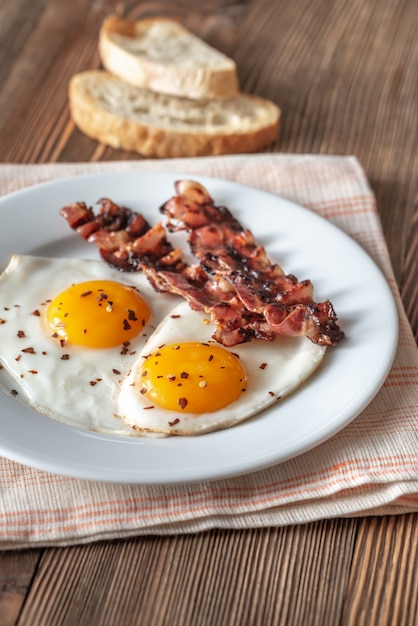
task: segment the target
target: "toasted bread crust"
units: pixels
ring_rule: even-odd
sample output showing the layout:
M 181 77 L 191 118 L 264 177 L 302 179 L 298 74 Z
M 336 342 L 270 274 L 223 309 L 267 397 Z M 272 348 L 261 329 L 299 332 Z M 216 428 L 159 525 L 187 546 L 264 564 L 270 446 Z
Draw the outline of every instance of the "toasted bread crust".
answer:
M 279 125 L 280 111 L 272 102 L 253 96 L 240 94 L 226 101 L 210 101 L 212 116 L 216 114 L 219 105 L 219 115 L 225 115 L 224 123 L 211 123 L 210 118 L 203 119 L 201 124 L 188 123 L 188 115 L 183 115 L 185 106 L 192 114 L 194 104 L 187 100 L 150 92 L 127 85 L 105 71 L 88 71 L 74 76 L 71 81 L 69 91 L 70 111 L 75 124 L 87 135 L 107 145 L 148 156 L 164 158 L 254 152 L 263 148 L 276 139 Z M 151 110 L 142 116 L 135 110 L 150 103 L 157 109 L 162 110 L 162 114 L 154 119 Z M 245 112 L 237 121 L 235 112 L 230 121 L 227 115 L 228 105 L 233 112 L 241 107 Z M 173 112 L 177 107 L 185 119 L 173 120 Z M 208 115 L 204 106 L 198 109 L 199 115 Z M 168 114 L 164 118 L 165 106 Z

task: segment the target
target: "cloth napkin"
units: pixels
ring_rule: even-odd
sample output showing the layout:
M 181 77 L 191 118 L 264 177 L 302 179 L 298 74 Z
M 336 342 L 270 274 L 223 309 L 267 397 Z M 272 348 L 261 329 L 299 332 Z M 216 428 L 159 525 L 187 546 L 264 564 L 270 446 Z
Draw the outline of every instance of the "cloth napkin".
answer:
M 76 174 L 120 170 L 166 170 L 194 174 L 204 174 L 248 184 L 280 195 L 301 204 L 331 221 L 359 242 L 377 263 L 386 276 L 397 302 L 400 322 L 399 346 L 392 369 L 382 389 L 359 417 L 332 438 L 310 451 L 284 463 L 237 478 L 171 486 L 118 485 L 72 479 L 43 472 L 0 458 L 0 548 L 5 549 L 32 546 L 66 545 L 97 540 L 148 534 L 170 534 L 202 531 L 213 528 L 235 529 L 305 523 L 323 518 L 412 512 L 418 510 L 418 398 L 416 380 L 418 365 L 416 344 L 402 306 L 376 210 L 374 197 L 361 166 L 355 158 L 348 157 L 263 154 L 212 158 L 94 163 L 31 165 L 0 165 L 0 195 L 37 183 Z

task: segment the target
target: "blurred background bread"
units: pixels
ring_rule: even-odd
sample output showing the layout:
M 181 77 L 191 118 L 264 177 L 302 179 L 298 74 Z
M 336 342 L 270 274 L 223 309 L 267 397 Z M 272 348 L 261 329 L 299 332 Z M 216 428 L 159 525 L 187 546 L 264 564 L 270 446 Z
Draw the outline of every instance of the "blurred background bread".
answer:
M 177 22 L 166 18 L 156 18 L 133 21 L 111 16 L 104 20 L 99 35 L 99 52 L 104 69 L 82 72 L 72 77 L 69 88 L 69 102 L 72 119 L 80 130 L 90 137 L 104 144 L 150 157 L 179 157 L 216 155 L 259 151 L 277 139 L 281 110 L 271 101 L 239 91 L 236 63 L 188 31 Z
M 105 68 L 119 78 L 135 86 L 147 88 L 158 92 L 191 98 L 206 98 L 228 97 L 236 94 L 239 90 L 238 85 L 237 69 L 235 62 L 194 35 L 173 20 L 163 18 L 145 19 L 133 22 L 116 16 L 110 16 L 104 22 L 100 30 L 99 41 L 99 50 L 102 63 Z
M 273 141 L 278 133 L 278 108 L 269 101 L 252 95 L 242 94 L 222 99 L 196 100 L 172 96 L 133 86 L 105 71 L 96 70 L 79 73 L 71 79 L 69 92 L 70 108 L 73 119 L 79 128 L 87 135 L 110 146 L 140 153 L 147 156 L 168 157 L 215 155 L 255 151 Z

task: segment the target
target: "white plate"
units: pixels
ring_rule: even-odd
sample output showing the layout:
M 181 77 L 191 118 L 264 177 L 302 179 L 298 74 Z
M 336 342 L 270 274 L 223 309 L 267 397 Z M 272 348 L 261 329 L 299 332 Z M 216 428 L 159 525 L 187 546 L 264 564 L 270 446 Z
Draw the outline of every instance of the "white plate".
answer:
M 0 393 L 0 454 L 15 461 L 37 468 L 77 478 L 124 483 L 173 483 L 224 478 L 249 472 L 287 460 L 323 442 L 354 419 L 368 404 L 384 382 L 392 362 L 397 345 L 398 323 L 394 300 L 384 277 L 371 259 L 354 241 L 331 224 L 309 211 L 279 197 L 248 187 L 202 176 L 195 177 L 206 186 L 217 204 L 228 206 L 242 223 L 253 231 L 258 241 L 266 246 L 269 256 L 300 279 L 309 278 L 313 281 L 316 301 L 328 298 L 332 301 L 347 337 L 338 347 L 329 349 L 323 367 L 293 395 L 255 417 L 233 428 L 197 437 L 157 439 L 134 439 L 102 435 L 69 427 L 29 409 L 6 392 Z M 58 212 L 59 208 L 72 201 L 85 201 L 92 206 L 100 197 L 110 197 L 116 202 L 142 212 L 153 223 L 161 218 L 157 208 L 174 194 L 174 180 L 191 177 L 178 173 L 116 172 L 68 178 L 30 188 L 0 199 L 0 270 L 6 266 L 12 253 L 64 257 L 98 257 L 95 247 L 86 243 L 73 233 Z

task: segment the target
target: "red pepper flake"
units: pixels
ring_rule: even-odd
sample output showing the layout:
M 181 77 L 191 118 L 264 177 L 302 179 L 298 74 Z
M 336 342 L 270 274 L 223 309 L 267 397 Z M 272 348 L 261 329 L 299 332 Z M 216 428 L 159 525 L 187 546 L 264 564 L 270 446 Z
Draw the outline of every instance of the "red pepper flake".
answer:
M 241 356 L 237 353 L 233 352 L 230 353 L 235 356 L 235 357 L 239 359 L 240 357 Z
M 86 334 L 88 331 L 88 329 L 83 329 L 83 334 Z
M 100 293 L 98 299 L 99 301 L 104 300 L 106 300 L 108 297 L 109 296 L 105 293 Z
M 267 366 L 267 363 L 263 363 L 260 365 L 260 369 L 264 370 Z
M 244 392 L 246 391 L 246 388 L 242 388 L 241 391 Z
M 21 350 L 23 351 L 21 352 L 31 354 L 36 354 L 36 353 L 33 347 L 29 347 Z
M 176 376 L 172 374 L 170 374 L 166 376 L 169 381 L 172 382 L 176 380 Z
M 115 369 L 112 370 L 115 375 L 120 375 L 121 373 L 119 370 Z
M 60 345 L 62 348 L 66 346 L 67 344 L 67 340 L 63 339 L 60 339 Z
M 100 378 L 97 378 L 96 381 L 98 382 L 100 382 L 104 379 Z
M 190 376 L 189 375 L 188 373 L 183 371 L 184 372 L 181 372 L 180 376 L 182 379 L 186 379 Z
M 12 305 L 16 308 L 20 308 L 20 306 L 21 305 L 17 304 Z
M 6 320 L 1 318 L 0 319 L 0 325 L 3 324 L 7 323 L 6 322 Z
M 210 354 L 208 358 L 208 360 L 209 362 L 213 360 L 214 356 L 213 358 L 213 354 Z
M 79 296 L 82 298 L 84 298 L 89 296 L 93 293 L 92 292 L 91 290 L 84 292 Z
M 179 314 L 174 314 L 170 316 L 172 319 L 177 319 L 181 317 Z
M 140 390 L 140 392 L 143 396 L 145 394 L 147 390 L 146 387 L 142 387 Z
M 179 423 L 180 421 L 180 419 L 179 418 L 175 418 L 173 421 L 169 421 L 168 423 L 170 427 L 172 427 Z
M 28 370 L 28 373 L 34 374 L 38 374 L 38 371 L 36 370 Z
M 162 345 L 158 346 L 158 349 L 162 349 L 165 345 L 166 344 L 160 344 Z
M 141 375 L 143 377 L 147 376 L 148 373 L 147 370 L 144 370 Z
M 6 311 L 9 311 L 11 309 L 8 307 L 4 307 L 5 312 Z
M 15 359 L 18 363 L 19 362 L 21 358 L 22 355 L 18 355 Z
M 271 391 L 268 392 L 270 396 L 274 397 L 275 395 L 275 393 Z
M 59 335 L 57 335 L 59 334 L 55 332 L 50 336 L 55 339 L 58 338 Z
M 183 397 L 178 399 L 178 404 L 179 406 L 182 410 L 185 409 L 188 403 L 187 398 L 186 398 Z
M 136 316 L 134 311 L 129 309 L 128 310 L 128 319 L 131 321 L 136 321 L 139 319 Z
M 18 391 L 14 389 L 12 389 L 11 392 L 12 395 L 16 396 L 18 395 Z
M 63 360 L 68 360 L 70 359 L 70 355 L 68 354 L 64 354 L 60 357 L 62 361 Z
M 123 329 L 126 330 L 124 331 L 131 330 L 131 328 L 132 328 L 127 319 L 124 319 L 123 322 Z
M 19 338 L 23 338 L 26 337 L 25 332 L 23 330 L 19 330 L 17 333 L 17 337 Z
M 146 410 L 153 409 L 154 407 L 154 405 L 150 405 L 150 406 L 143 407 L 145 411 Z
M 181 348 L 179 347 L 181 346 L 177 345 L 173 347 L 172 350 L 178 350 Z
M 47 352 L 46 351 L 42 351 L 42 355 L 47 355 Z

